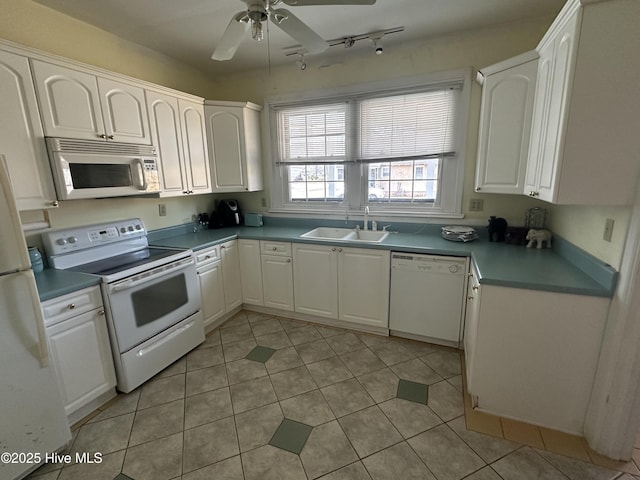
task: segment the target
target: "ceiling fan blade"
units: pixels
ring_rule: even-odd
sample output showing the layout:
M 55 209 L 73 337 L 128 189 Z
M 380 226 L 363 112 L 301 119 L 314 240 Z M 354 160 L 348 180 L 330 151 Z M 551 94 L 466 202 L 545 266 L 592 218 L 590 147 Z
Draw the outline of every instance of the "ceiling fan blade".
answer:
M 283 3 L 290 6 L 305 6 L 328 5 L 372 5 L 376 3 L 376 0 L 282 0 Z
M 328 48 L 329 44 L 321 37 L 309 27 L 289 11 L 285 9 L 276 9 L 271 11 L 271 21 L 286 33 L 301 44 L 304 49 L 309 53 L 318 53 L 322 52 Z
M 230 60 L 234 55 L 237 49 L 246 35 L 249 27 L 248 22 L 244 21 L 247 15 L 246 10 L 235 15 L 231 20 L 222 36 L 211 57 L 214 60 L 221 61 Z

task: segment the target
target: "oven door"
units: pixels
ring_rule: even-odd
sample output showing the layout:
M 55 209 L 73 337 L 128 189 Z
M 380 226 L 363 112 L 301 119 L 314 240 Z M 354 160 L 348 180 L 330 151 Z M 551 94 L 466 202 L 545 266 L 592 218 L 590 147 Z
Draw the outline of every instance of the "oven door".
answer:
M 116 282 L 104 285 L 108 316 L 117 340 L 119 352 L 123 353 L 200 310 L 200 294 L 194 258 L 190 257 L 131 276 Z

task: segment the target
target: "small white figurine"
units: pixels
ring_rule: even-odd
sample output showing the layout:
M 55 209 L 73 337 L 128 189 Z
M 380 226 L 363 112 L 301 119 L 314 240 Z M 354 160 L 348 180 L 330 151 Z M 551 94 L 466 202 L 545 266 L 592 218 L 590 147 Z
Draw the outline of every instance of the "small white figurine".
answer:
M 537 243 L 537 248 L 541 250 L 543 242 L 547 242 L 547 248 L 551 248 L 551 239 L 552 235 L 549 230 L 537 229 L 530 229 L 527 234 L 526 238 L 528 241 L 527 248 L 531 248 L 535 244 Z

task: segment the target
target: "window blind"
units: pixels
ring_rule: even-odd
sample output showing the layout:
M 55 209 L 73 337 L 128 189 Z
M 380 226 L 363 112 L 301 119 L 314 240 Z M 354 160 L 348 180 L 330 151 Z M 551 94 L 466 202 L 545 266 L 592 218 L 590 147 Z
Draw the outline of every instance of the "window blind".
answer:
M 277 164 L 296 165 L 327 163 L 341 163 L 346 161 L 347 109 L 347 102 L 332 104 L 284 108 L 278 112 L 280 158 Z
M 433 158 L 454 155 L 457 102 L 460 95 L 460 87 L 448 86 L 439 90 L 416 93 L 401 94 L 376 98 L 362 99 L 358 108 L 360 133 L 359 144 L 359 161 L 365 163 L 385 161 L 400 161 L 421 158 Z

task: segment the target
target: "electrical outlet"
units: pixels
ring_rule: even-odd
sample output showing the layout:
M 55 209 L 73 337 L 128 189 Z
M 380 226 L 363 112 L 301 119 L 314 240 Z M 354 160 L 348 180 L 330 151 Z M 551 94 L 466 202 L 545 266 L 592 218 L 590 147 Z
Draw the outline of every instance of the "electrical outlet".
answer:
M 479 212 L 483 211 L 483 199 L 470 199 L 469 206 L 469 211 L 474 212 Z
M 166 216 L 166 204 L 158 204 L 158 208 L 159 216 Z
M 614 219 L 608 218 L 607 217 L 605 224 L 604 232 L 603 235 L 603 239 L 608 242 L 611 242 L 612 238 L 613 231 L 614 225 Z

